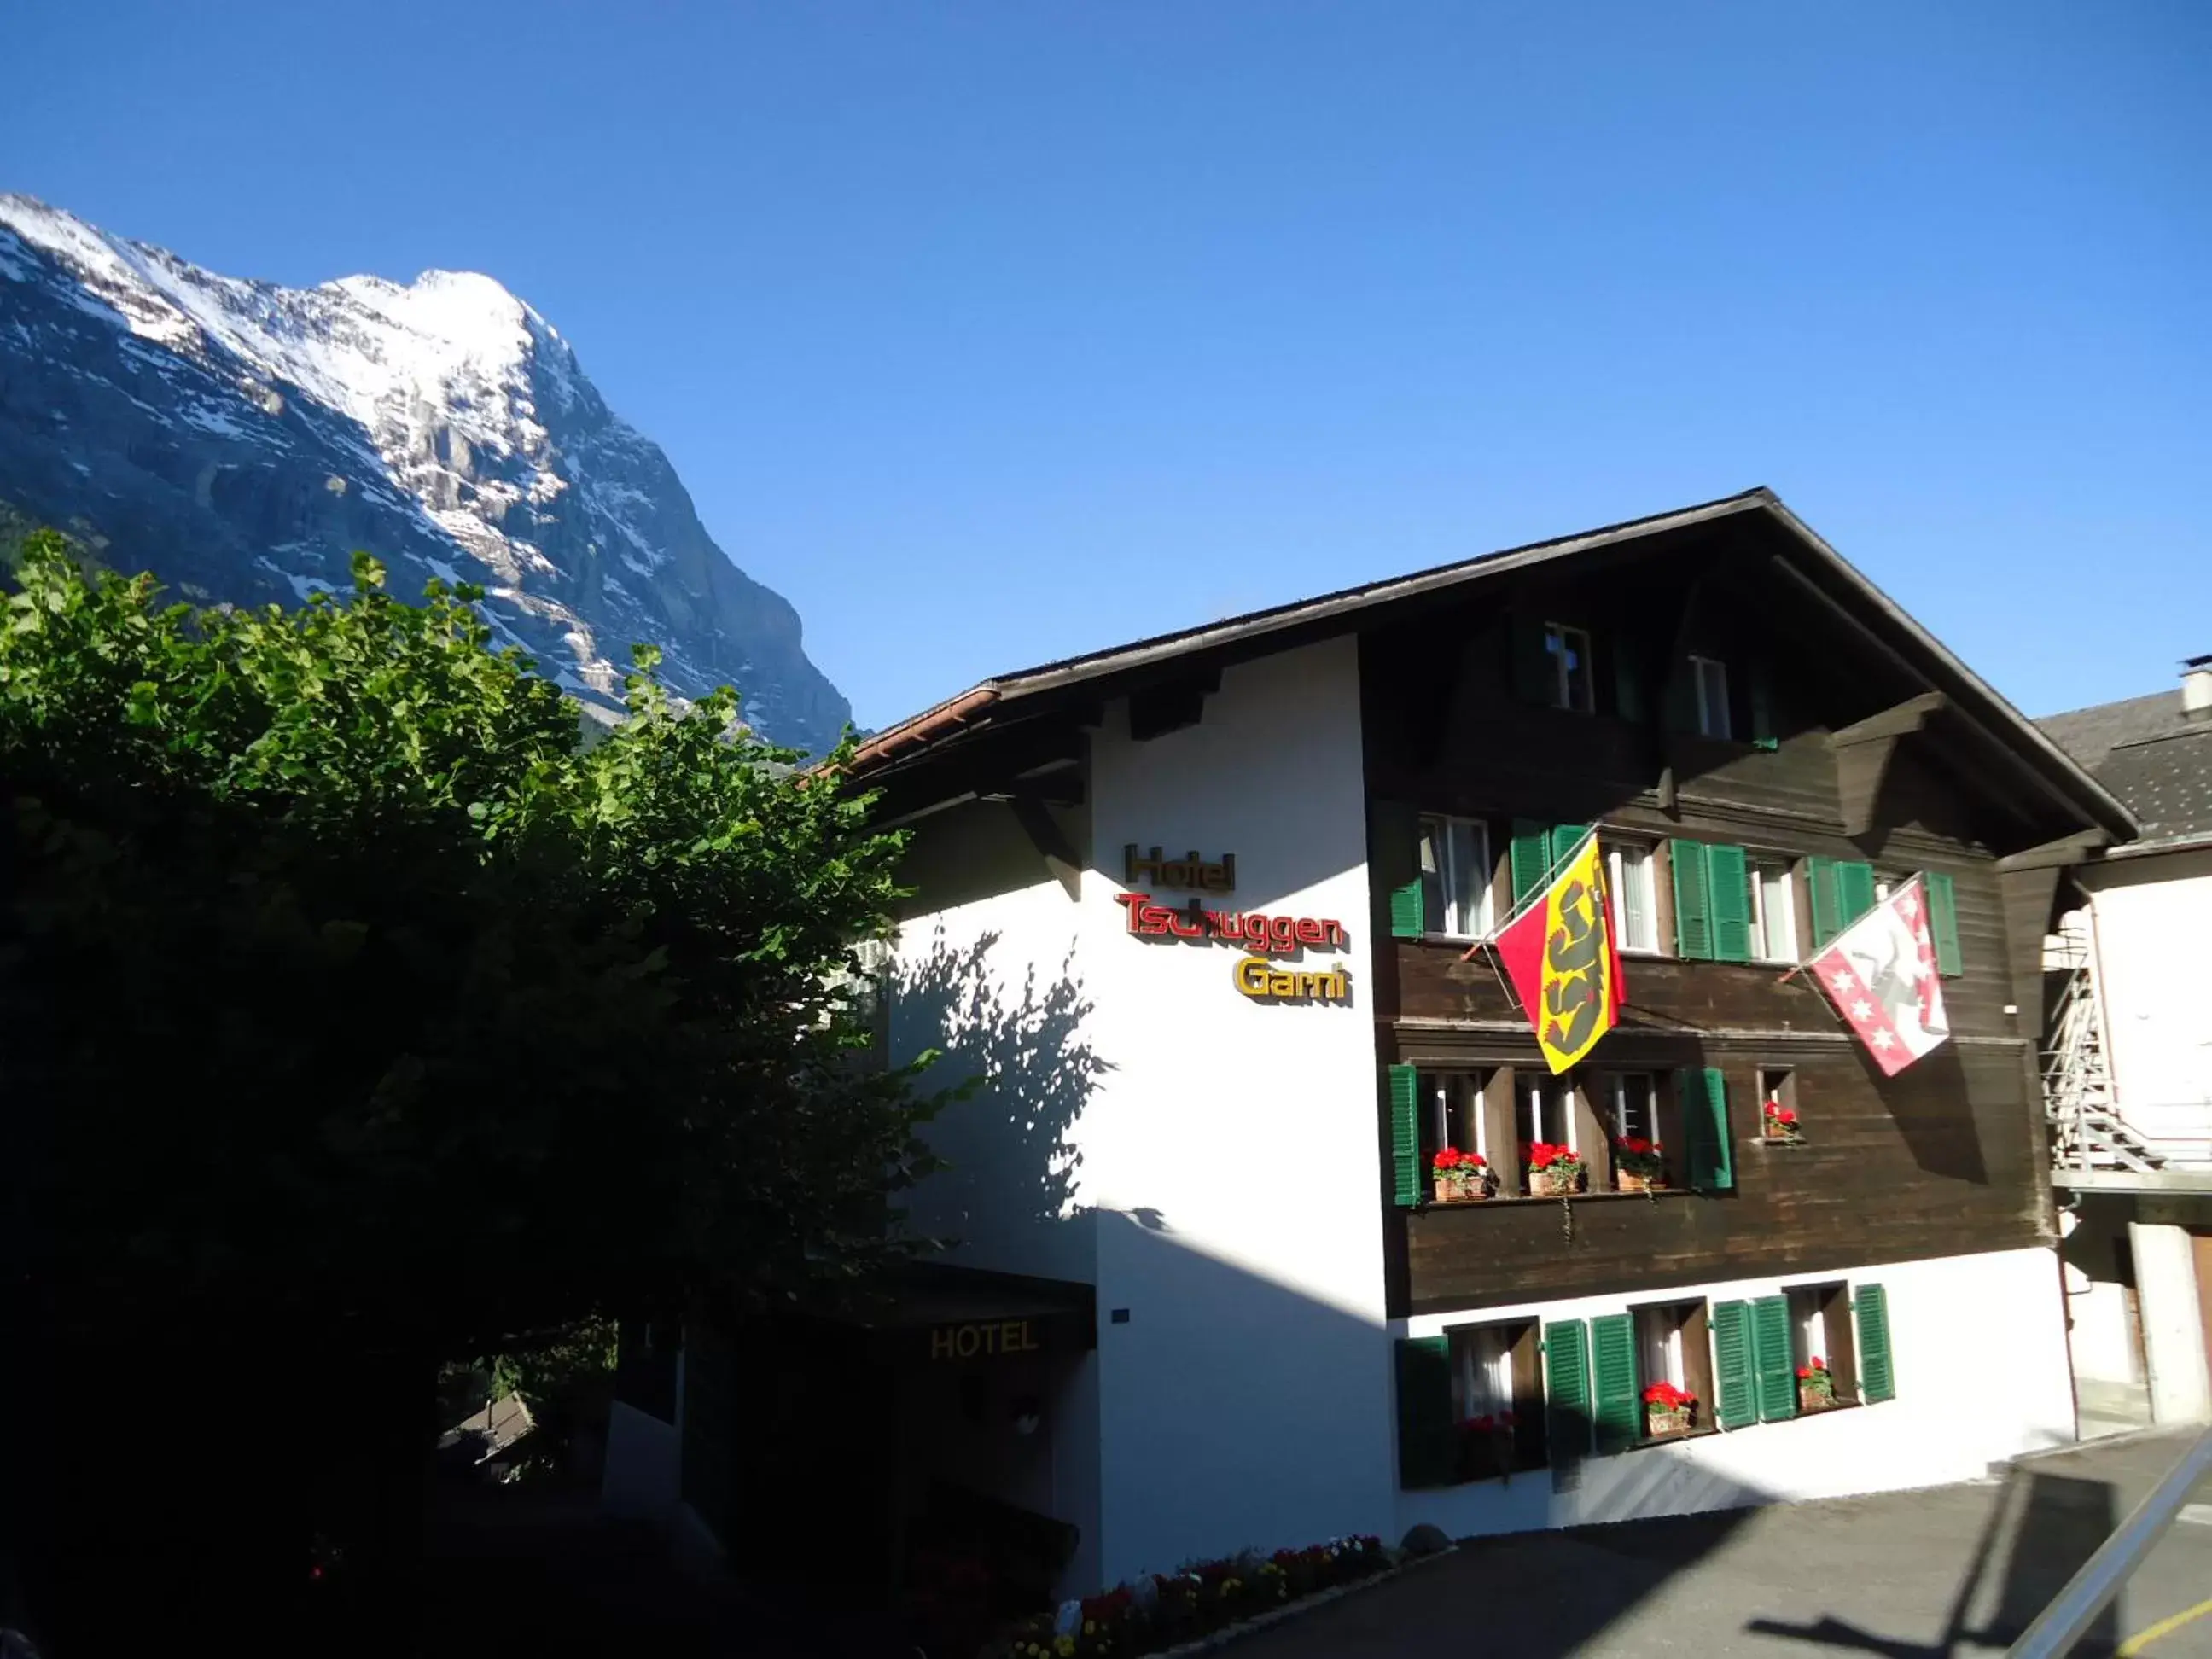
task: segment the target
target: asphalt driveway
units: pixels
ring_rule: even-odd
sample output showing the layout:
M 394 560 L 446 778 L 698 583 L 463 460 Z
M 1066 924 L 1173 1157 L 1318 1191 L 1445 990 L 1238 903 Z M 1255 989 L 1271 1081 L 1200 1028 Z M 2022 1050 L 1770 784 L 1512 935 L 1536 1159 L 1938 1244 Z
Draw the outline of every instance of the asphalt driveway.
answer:
M 1236 1644 L 1237 1659 L 1337 1659 L 1366 1654 L 1638 1659 L 1654 1655 L 1805 1659 L 1850 1653 L 1922 1659 L 2002 1652 L 2180 1454 L 2194 1431 L 2107 1441 L 2024 1460 L 1988 1481 L 1911 1492 L 1487 1540 Z M 2160 1633 L 2156 1627 L 2212 1599 L 2212 1480 L 2192 1496 L 2202 1507 L 2174 1526 L 2077 1654 L 2112 1654 L 2123 1644 L 2154 1659 L 2212 1659 L 2212 1607 Z

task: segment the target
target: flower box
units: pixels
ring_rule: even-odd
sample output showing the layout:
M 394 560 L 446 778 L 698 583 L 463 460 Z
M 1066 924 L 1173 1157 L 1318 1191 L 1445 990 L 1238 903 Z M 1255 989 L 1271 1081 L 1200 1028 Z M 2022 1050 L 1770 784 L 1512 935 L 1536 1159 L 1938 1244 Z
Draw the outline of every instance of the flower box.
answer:
M 1796 1110 L 1771 1097 L 1765 1104 L 1762 1115 L 1762 1139 L 1785 1144 L 1797 1144 L 1803 1139 Z
M 1435 1154 L 1431 1164 L 1433 1200 L 1438 1203 L 1479 1201 L 1490 1196 L 1490 1171 L 1482 1155 L 1446 1146 Z
M 1832 1408 L 1838 1402 L 1832 1374 L 1821 1358 L 1813 1357 L 1808 1364 L 1796 1368 L 1800 1411 L 1809 1413 Z
M 1567 1146 L 1536 1141 L 1530 1146 L 1527 1170 L 1529 1193 L 1536 1196 L 1560 1196 L 1583 1191 L 1587 1181 L 1587 1167 L 1578 1155 Z
M 1664 1149 L 1657 1141 L 1638 1137 L 1624 1137 L 1613 1140 L 1613 1165 L 1616 1190 L 1623 1192 L 1649 1192 L 1663 1188 L 1667 1184 Z
M 1646 1437 L 1654 1439 L 1679 1437 L 1687 1434 L 1693 1425 L 1698 1403 L 1697 1398 L 1675 1384 L 1662 1381 L 1644 1389 L 1642 1397 L 1645 1415 Z

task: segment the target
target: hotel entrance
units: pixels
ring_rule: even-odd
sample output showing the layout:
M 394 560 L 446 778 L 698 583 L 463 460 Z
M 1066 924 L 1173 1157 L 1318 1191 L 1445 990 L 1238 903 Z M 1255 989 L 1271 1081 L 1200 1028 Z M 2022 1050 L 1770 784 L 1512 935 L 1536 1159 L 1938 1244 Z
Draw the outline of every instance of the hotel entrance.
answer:
M 868 1304 L 833 1316 L 793 1315 L 687 1334 L 682 1496 L 722 1542 L 735 1577 L 827 1606 L 901 1611 L 932 1630 L 957 1631 L 1045 1607 L 1095 1519 L 1097 1413 L 1078 1382 L 1096 1345 L 1094 1291 L 1086 1285 L 908 1263 Z

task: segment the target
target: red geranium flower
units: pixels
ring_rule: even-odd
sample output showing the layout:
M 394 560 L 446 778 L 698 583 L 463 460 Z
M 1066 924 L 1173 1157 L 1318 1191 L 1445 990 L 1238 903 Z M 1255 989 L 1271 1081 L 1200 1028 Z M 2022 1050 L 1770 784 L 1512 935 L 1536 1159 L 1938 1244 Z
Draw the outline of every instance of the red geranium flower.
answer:
M 1432 1161 L 1432 1168 L 1438 1171 L 1445 1171 L 1459 1167 L 1462 1161 L 1462 1154 L 1456 1149 L 1446 1146 L 1437 1152 Z

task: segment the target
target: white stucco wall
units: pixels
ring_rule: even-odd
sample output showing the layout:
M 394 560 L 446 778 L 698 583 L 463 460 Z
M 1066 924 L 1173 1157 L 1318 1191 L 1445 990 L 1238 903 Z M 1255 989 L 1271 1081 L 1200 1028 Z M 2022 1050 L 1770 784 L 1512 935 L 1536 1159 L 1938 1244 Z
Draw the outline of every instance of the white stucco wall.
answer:
M 1001 1085 L 950 1114 L 932 1136 L 957 1166 L 916 1197 L 916 1223 L 970 1240 L 961 1258 L 980 1266 L 1088 1279 L 1098 1291 L 1097 1579 L 1108 1583 L 1205 1553 L 1298 1543 L 1353 1529 L 1388 1530 L 1393 1515 L 1392 1376 L 1383 1309 L 1382 1186 L 1356 643 L 1346 638 L 1226 671 L 1199 725 L 1138 744 L 1127 736 L 1126 705 L 1112 704 L 1091 743 L 1086 817 L 1091 856 L 1076 902 L 1018 844 L 994 842 L 1006 875 L 988 890 L 912 917 L 902 929 L 900 973 L 934 986 L 927 972 L 994 939 L 941 1032 L 947 1000 L 937 992 L 893 1000 L 894 1052 L 938 1043 L 962 1062 L 964 1017 Z M 1307 965 L 1349 970 L 1351 1005 L 1273 1006 L 1239 995 L 1231 975 L 1242 951 L 1226 943 L 1132 938 L 1118 894 L 1124 843 L 1237 858 L 1236 892 L 1205 899 L 1210 908 L 1333 918 L 1348 933 L 1348 950 L 1307 951 Z M 1034 1200 L 1043 1147 L 1063 1144 L 1062 1219 L 1039 1213 Z M 920 833 L 966 842 L 987 820 L 973 807 L 966 825 L 924 823 Z
M 2153 1418 L 2159 1423 L 2199 1422 L 2212 1419 L 2212 1364 L 2208 1363 L 2205 1331 L 2189 1230 L 2177 1224 L 2136 1221 L 2128 1228 L 2136 1273 Z
M 1455 1325 L 1514 1318 L 1585 1319 L 1654 1301 L 1743 1299 L 1839 1279 L 1881 1285 L 1887 1291 L 1897 1396 L 1889 1401 L 1586 1460 L 1578 1491 L 1554 1493 L 1548 1471 L 1400 1495 L 1397 1525 L 1430 1521 L 1455 1535 L 1495 1533 L 1928 1486 L 1981 1477 L 1993 1462 L 2074 1440 L 2072 1389 L 2053 1253 L 2033 1249 L 1719 1283 L 1655 1294 L 1596 1297 L 1410 1320 L 1407 1334 L 1435 1335 Z
M 2083 868 L 2078 878 L 2090 892 L 2095 971 L 2100 993 L 2103 1025 L 2119 1114 L 2171 1161 L 2212 1163 L 2212 849 L 2109 861 Z

